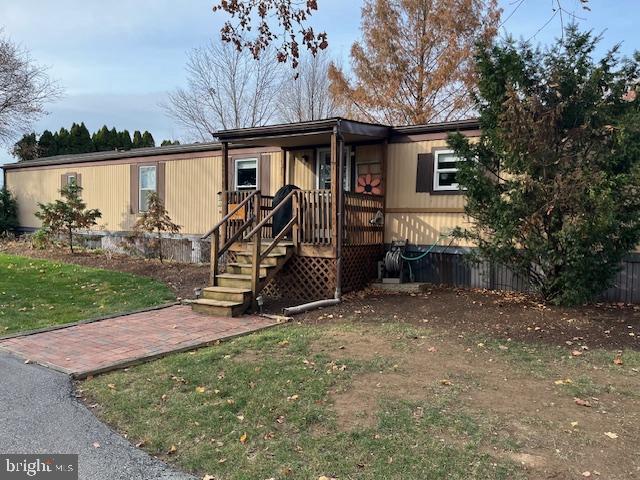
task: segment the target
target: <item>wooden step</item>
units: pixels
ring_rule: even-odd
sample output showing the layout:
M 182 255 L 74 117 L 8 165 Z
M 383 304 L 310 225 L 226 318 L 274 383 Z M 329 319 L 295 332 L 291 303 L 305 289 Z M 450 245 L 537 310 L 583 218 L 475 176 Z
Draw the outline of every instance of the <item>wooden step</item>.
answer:
M 276 253 L 270 252 L 261 262 L 262 266 L 277 266 L 279 258 L 283 258 L 287 255 L 280 253 Z M 237 262 L 240 264 L 247 265 L 251 265 L 252 261 L 252 252 L 236 252 Z
M 242 263 L 227 263 L 227 272 L 230 273 L 251 275 L 254 267 L 250 264 Z M 274 268 L 274 265 L 261 265 L 260 272 L 261 277 L 267 277 L 269 269 Z
M 252 253 L 253 246 L 253 242 L 235 242 L 230 248 L 231 251 L 248 253 Z M 287 253 L 287 249 L 293 247 L 293 242 L 289 241 L 280 241 L 274 249 L 269 253 L 274 253 L 284 255 Z M 271 242 L 265 239 L 261 243 L 261 252 L 263 252 L 270 246 Z
M 216 281 L 218 286 L 226 287 L 241 288 L 251 288 L 251 282 L 252 276 L 248 274 L 241 274 L 226 273 L 222 274 L 218 274 L 216 277 Z M 267 277 L 265 275 L 261 275 L 260 278 L 261 280 Z
M 202 294 L 202 299 L 219 300 L 237 302 L 241 302 L 243 303 L 251 300 L 252 294 L 251 290 L 247 288 L 237 288 L 217 286 L 213 287 L 208 287 L 203 289 Z
M 242 315 L 248 307 L 250 302 L 238 302 L 219 300 L 201 298 L 193 301 L 191 304 L 193 310 L 199 313 L 216 316 L 232 317 Z

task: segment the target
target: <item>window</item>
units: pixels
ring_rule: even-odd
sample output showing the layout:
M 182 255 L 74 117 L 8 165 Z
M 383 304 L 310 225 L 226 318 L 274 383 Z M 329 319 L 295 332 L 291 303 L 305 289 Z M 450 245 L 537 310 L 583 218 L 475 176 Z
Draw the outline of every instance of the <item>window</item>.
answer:
M 144 212 L 148 211 L 149 200 L 149 196 L 157 191 L 157 166 L 139 166 L 139 211 Z
M 75 174 L 67 174 L 66 179 L 67 185 L 73 185 L 77 184 L 77 179 Z
M 457 181 L 458 163 L 460 160 L 452 150 L 442 150 L 434 152 L 434 178 L 433 191 L 456 191 L 460 189 Z
M 257 189 L 257 176 L 258 164 L 257 159 L 253 158 L 251 159 L 240 159 L 235 161 L 235 179 L 236 189 L 241 190 L 253 190 Z
M 316 169 L 317 185 L 318 189 L 331 189 L 331 153 L 329 148 L 323 148 L 318 150 L 317 157 L 317 165 Z M 351 160 L 350 147 L 343 147 L 344 157 L 344 188 L 347 192 L 350 190 L 351 170 Z

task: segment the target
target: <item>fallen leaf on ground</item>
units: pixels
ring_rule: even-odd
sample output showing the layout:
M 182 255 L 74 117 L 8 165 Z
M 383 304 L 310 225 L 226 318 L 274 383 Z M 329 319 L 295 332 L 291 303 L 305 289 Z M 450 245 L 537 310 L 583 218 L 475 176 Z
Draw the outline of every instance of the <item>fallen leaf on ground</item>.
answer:
M 619 436 L 615 433 L 611 432 L 605 432 L 604 435 L 612 439 L 617 439 L 618 437 Z
M 289 397 L 287 397 L 287 401 L 295 401 L 299 399 L 299 395 L 295 394 Z
M 623 361 L 621 357 L 616 357 L 615 359 L 614 357 L 613 363 L 617 365 L 623 365 L 624 362 Z
M 554 383 L 557 385 L 571 384 L 573 383 L 571 379 L 559 379 L 561 380 L 556 380 Z
M 197 386 L 199 387 L 196 387 L 195 391 L 198 393 L 205 393 L 206 390 L 205 387 L 201 386 Z
M 452 386 L 453 384 L 450 380 L 444 379 L 439 382 L 443 385 L 448 386 Z
M 205 476 L 201 479 L 204 480 L 215 480 L 215 477 L 211 475 L 203 475 Z
M 107 385 L 109 389 L 111 389 L 115 390 L 116 388 L 115 384 L 109 384 Z
M 590 402 L 576 397 L 574 400 L 577 405 L 587 407 L 591 407 L 591 403 Z
M 168 455 L 173 454 L 177 451 L 177 447 L 175 445 L 171 445 L 171 446 L 167 452 Z
M 586 471 L 582 473 L 582 476 L 585 477 L 591 477 L 591 472 L 587 471 Z
M 430 352 L 436 352 L 437 350 L 437 348 L 435 347 L 429 347 L 428 350 Z
M 244 444 L 247 442 L 248 437 L 246 432 L 241 435 L 240 440 L 241 443 Z
M 571 352 L 571 355 L 575 357 L 577 356 L 581 356 L 583 353 L 584 352 L 577 350 L 575 350 Z

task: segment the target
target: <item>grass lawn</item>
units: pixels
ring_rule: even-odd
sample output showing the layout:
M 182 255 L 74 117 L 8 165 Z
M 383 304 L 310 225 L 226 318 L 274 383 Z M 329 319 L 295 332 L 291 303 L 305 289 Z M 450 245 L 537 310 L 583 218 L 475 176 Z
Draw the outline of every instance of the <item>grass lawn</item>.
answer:
M 580 478 L 587 471 L 596 478 L 631 479 L 640 471 L 636 448 L 640 437 L 640 354 L 632 351 L 624 353 L 624 366 L 612 363 L 615 352 L 592 350 L 576 358 L 557 348 L 477 337 L 457 336 L 457 332 L 395 323 L 357 323 L 346 315 L 339 323 L 284 326 L 193 352 L 173 355 L 154 362 L 90 379 L 78 385 L 93 411 L 145 450 L 200 476 L 209 475 L 216 479 L 317 479 L 321 477 L 344 479 L 463 479 Z M 589 407 L 577 405 L 575 397 L 589 403 Z
M 63 324 L 152 306 L 172 301 L 176 298 L 165 285 L 155 280 L 130 274 L 84 267 L 74 265 L 3 254 L 0 254 L 0 335 Z

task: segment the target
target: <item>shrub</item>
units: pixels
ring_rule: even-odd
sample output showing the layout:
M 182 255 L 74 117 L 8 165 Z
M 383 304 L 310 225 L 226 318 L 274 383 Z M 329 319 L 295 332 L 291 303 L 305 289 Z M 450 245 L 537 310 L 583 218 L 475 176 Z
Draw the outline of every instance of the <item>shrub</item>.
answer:
M 17 201 L 14 195 L 8 190 L 6 186 L 3 186 L 0 190 L 0 235 L 5 235 L 14 232 L 17 228 L 19 226 L 17 213 Z

